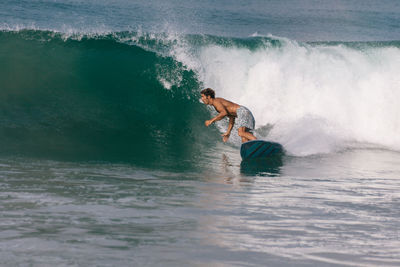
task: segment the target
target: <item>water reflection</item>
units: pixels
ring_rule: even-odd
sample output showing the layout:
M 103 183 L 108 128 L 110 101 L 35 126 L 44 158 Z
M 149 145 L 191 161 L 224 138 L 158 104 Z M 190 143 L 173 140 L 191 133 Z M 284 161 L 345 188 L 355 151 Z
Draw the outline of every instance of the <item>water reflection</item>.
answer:
M 280 176 L 281 167 L 283 166 L 283 155 L 277 155 L 266 158 L 262 158 L 248 159 L 242 161 L 240 165 L 240 172 L 245 175 L 254 176 L 269 176 L 271 177 Z

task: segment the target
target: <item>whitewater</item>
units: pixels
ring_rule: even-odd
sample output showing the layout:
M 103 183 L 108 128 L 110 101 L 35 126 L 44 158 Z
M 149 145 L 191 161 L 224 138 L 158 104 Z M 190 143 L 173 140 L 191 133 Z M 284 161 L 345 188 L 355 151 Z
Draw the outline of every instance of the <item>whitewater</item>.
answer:
M 260 40 L 265 43 L 256 48 L 214 45 L 207 45 L 198 49 L 194 56 L 180 50 L 172 52 L 176 59 L 195 71 L 203 84 L 217 89 L 219 95 L 248 106 L 254 113 L 259 128 L 269 125 L 274 126 L 267 138 L 283 143 L 288 151 L 296 155 L 308 155 L 316 153 L 330 153 L 351 146 L 369 146 L 374 145 L 389 149 L 398 150 L 400 146 L 398 135 L 400 122 L 400 110 L 397 104 L 400 95 L 400 80 L 396 72 L 400 65 L 400 50 L 397 44 L 354 43 L 334 44 L 306 44 L 284 39 L 270 38 Z M 273 46 L 270 42 L 275 40 L 280 44 Z

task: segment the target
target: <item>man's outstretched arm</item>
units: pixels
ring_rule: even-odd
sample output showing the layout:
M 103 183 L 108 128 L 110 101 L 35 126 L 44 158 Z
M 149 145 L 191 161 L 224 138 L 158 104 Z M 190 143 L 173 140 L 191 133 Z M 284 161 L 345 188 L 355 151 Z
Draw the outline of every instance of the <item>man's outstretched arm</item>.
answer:
M 225 134 L 222 134 L 223 138 L 224 143 L 225 142 L 229 139 L 230 135 L 231 132 L 235 122 L 235 117 L 233 116 L 229 116 L 229 123 L 228 128 Z

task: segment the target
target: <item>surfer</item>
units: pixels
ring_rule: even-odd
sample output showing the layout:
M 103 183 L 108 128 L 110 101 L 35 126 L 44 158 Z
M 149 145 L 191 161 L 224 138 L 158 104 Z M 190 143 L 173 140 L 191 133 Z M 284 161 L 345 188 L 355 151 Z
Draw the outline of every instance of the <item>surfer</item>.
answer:
M 238 130 L 238 134 L 241 138 L 243 143 L 248 141 L 257 139 L 251 132 L 255 127 L 255 121 L 253 116 L 249 109 L 227 100 L 223 98 L 215 98 L 215 92 L 210 87 L 201 91 L 201 100 L 207 105 L 212 105 L 219 114 L 215 117 L 204 122 L 207 127 L 213 123 L 222 119 L 227 116 L 229 119 L 229 124 L 226 133 L 222 134 L 223 140 L 225 143 L 229 138 L 232 130 L 236 120 L 237 125 L 239 126 Z

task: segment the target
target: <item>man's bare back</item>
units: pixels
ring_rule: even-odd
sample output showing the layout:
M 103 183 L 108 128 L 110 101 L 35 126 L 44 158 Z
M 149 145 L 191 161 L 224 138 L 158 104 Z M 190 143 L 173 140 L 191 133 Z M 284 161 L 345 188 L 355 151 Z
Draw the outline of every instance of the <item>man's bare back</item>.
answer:
M 237 117 L 236 110 L 241 106 L 237 104 L 227 100 L 223 98 L 215 98 L 212 105 L 216 110 L 216 111 L 220 113 L 224 111 L 224 110 L 227 112 L 228 116 L 232 116 Z
M 207 127 L 213 123 L 222 119 L 225 117 L 229 117 L 229 124 L 226 133 L 222 134 L 224 143 L 228 140 L 233 127 L 235 123 L 235 118 L 238 117 L 238 113 L 240 110 L 241 117 L 245 117 L 251 121 L 246 123 L 242 126 L 238 128 L 238 135 L 242 138 L 242 142 L 246 142 L 250 140 L 254 140 L 257 138 L 249 131 L 255 128 L 254 127 L 255 122 L 251 113 L 248 109 L 237 104 L 233 102 L 227 100 L 223 98 L 215 98 L 215 93 L 212 89 L 208 88 L 201 91 L 201 100 L 207 105 L 212 105 L 219 114 L 215 117 L 204 122 Z

